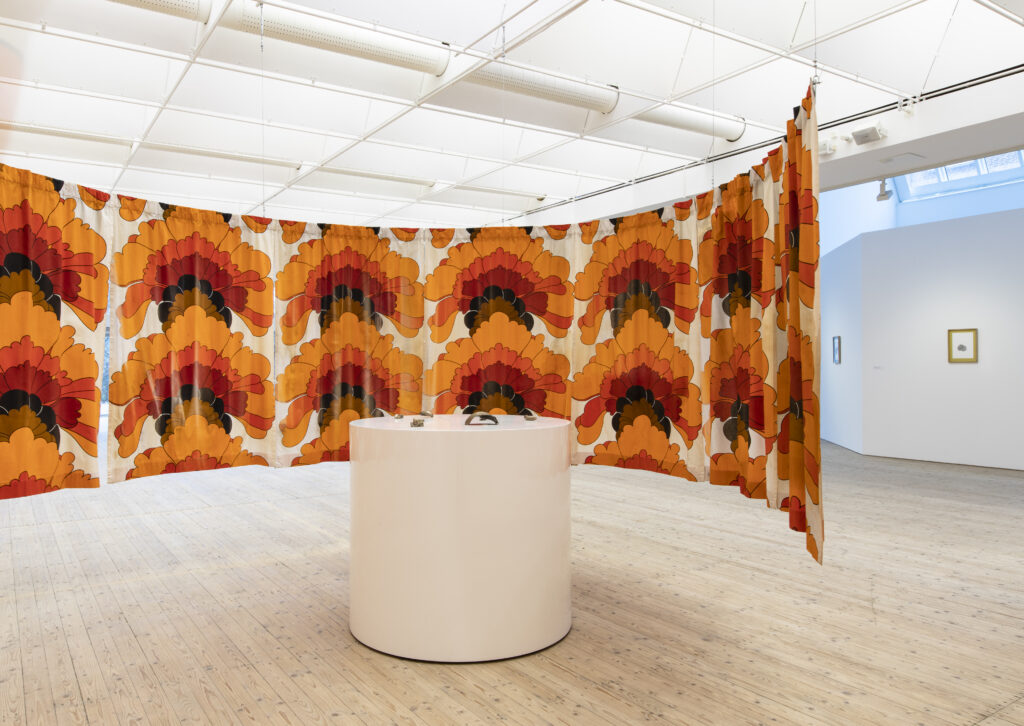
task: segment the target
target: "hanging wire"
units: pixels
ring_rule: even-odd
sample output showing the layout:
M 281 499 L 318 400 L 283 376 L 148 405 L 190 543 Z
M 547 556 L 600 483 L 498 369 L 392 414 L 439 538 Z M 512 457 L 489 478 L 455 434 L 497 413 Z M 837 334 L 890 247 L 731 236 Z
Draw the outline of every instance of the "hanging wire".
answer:
M 713 154 L 716 136 L 717 114 L 717 102 L 716 98 L 717 78 L 717 58 L 716 43 L 718 31 L 716 9 L 714 0 L 712 0 L 712 134 L 706 158 L 710 159 Z M 711 167 L 711 182 L 712 194 L 714 194 L 715 186 L 715 165 L 714 161 L 710 161 Z
M 260 103 L 261 135 L 261 193 L 260 216 L 266 218 L 266 212 L 266 124 L 265 101 L 265 74 L 264 51 L 264 3 L 260 2 L 260 33 L 259 38 L 260 60 Z
M 960 0 L 956 0 L 942 35 L 919 92 L 918 97 L 926 89 L 932 72 L 940 54 L 958 8 Z
M 813 0 L 812 10 L 813 14 L 813 52 L 814 74 L 811 80 L 812 91 L 816 96 L 817 88 L 821 81 L 819 72 L 818 49 L 818 40 L 817 9 L 818 5 L 817 0 Z
M 501 160 L 502 164 L 500 178 L 500 182 L 504 193 L 507 167 L 505 141 L 507 130 L 506 102 L 507 96 L 506 84 L 508 70 L 506 65 L 507 41 L 505 18 L 505 6 L 503 2 L 502 11 L 501 42 L 502 85 L 500 105 L 502 118 L 501 137 Z M 501 193 L 501 212 L 502 226 L 506 223 L 508 217 L 506 209 L 506 194 Z

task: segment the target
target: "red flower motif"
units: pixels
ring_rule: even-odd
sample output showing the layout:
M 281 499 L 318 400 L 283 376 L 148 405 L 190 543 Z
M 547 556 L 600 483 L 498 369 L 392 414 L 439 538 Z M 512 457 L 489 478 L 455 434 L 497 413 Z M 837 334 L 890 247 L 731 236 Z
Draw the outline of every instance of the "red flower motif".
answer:
M 159 319 L 165 331 L 189 307 L 200 307 L 209 315 L 232 327 L 233 315 L 237 314 L 255 335 L 264 335 L 273 321 L 273 300 L 269 281 L 270 258 L 241 241 L 241 229 L 227 225 L 219 215 L 211 214 L 208 219 L 197 212 L 193 215 L 169 216 L 167 220 L 153 220 L 141 225 L 139 234 L 133 235 L 114 260 L 117 283 L 126 286 L 125 301 L 120 310 L 123 337 L 132 337 L 141 329 L 150 302 L 157 305 Z
M 572 323 L 572 287 L 566 282 L 569 272 L 568 261 L 545 250 L 542 238 L 532 239 L 523 228 L 489 228 L 478 231 L 471 242 L 459 244 L 450 249 L 447 257 L 427 278 L 425 288 L 426 298 L 440 301 L 430 321 L 433 341 L 440 342 L 449 338 L 457 313 L 461 313 L 471 335 L 491 316 L 500 312 L 514 322 L 533 330 L 535 316 L 543 321 L 551 335 L 564 337 Z
M 8 300 L 21 290 L 31 291 L 37 303 L 61 317 L 63 304 L 68 305 L 93 330 L 102 319 L 106 304 L 106 269 L 101 265 L 105 244 L 92 230 L 73 217 L 65 207 L 74 202 L 59 201 L 52 220 L 35 211 L 27 199 L 13 207 L 3 209 L 0 219 L 0 298 Z

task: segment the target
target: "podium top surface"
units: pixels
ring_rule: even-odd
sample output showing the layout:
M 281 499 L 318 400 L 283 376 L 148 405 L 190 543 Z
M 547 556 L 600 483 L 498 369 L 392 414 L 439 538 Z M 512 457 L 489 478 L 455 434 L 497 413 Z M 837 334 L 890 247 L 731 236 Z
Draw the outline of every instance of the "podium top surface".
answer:
M 479 417 L 470 425 L 464 424 L 469 414 L 444 414 L 431 417 L 416 415 L 406 415 L 401 418 L 387 416 L 361 419 L 350 422 L 350 426 L 362 429 L 377 430 L 399 430 L 417 432 L 494 432 L 549 430 L 569 427 L 569 420 L 547 417 L 538 417 L 532 422 L 519 415 L 496 415 L 499 424 L 480 421 Z M 411 423 L 414 419 L 422 419 L 423 427 L 413 427 Z

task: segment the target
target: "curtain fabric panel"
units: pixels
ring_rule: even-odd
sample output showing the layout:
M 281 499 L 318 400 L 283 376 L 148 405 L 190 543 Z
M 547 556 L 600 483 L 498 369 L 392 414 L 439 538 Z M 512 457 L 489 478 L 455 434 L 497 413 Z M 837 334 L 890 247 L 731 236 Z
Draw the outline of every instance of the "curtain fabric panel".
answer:
M 116 480 L 165 473 L 276 462 L 273 429 L 275 413 L 272 365 L 274 358 L 274 306 L 272 268 L 273 241 L 265 238 L 252 221 L 217 213 L 120 197 L 114 205 L 118 226 L 118 248 L 112 259 L 112 319 L 108 457 L 110 478 Z
M 111 231 L 109 218 L 101 212 L 105 195 L 81 187 L 74 189 L 59 181 L 4 166 L 0 168 L 0 498 L 18 497 L 71 487 L 98 487 L 100 474 L 97 446 L 100 421 L 100 391 L 97 385 L 103 351 L 108 290 L 108 240 Z
M 4 354 L 12 371 L 35 354 L 24 347 L 42 333 L 8 334 L 8 319 L 39 328 L 46 313 L 56 336 L 78 343 L 75 372 L 66 375 L 79 418 L 48 412 L 41 397 L 8 374 L 0 436 L 25 423 L 95 477 L 95 357 L 106 295 L 105 240 L 110 240 L 112 325 L 109 401 L 109 474 L 113 480 L 180 471 L 256 464 L 286 466 L 349 460 L 349 423 L 379 410 L 394 414 L 470 412 L 541 415 L 570 419 L 575 423 L 574 462 L 649 470 L 730 487 L 787 513 L 790 528 L 806 533 L 808 550 L 820 562 L 823 527 L 820 498 L 818 261 L 816 125 L 810 93 L 790 120 L 784 142 L 759 165 L 708 193 L 651 211 L 571 225 L 466 229 L 375 228 L 297 223 L 183 208 L 123 196 L 106 202 L 100 193 L 80 191 L 89 218 L 74 217 L 84 204 L 62 198 L 51 181 L 5 168 L 4 229 L 23 229 L 23 198 L 73 240 L 88 239 L 31 268 L 23 244 L 5 247 Z M 73 271 L 88 282 L 56 308 L 46 300 Z M 41 490 L 21 485 L 4 491 L 15 496 Z

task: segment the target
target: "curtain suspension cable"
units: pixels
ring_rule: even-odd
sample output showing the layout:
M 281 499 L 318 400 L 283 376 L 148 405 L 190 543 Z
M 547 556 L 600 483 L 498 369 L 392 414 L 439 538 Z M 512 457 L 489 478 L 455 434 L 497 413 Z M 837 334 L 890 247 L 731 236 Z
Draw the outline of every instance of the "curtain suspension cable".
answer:
M 260 107 L 261 129 L 261 193 L 260 216 L 266 218 L 266 150 L 266 121 L 265 98 L 264 21 L 264 3 L 260 1 L 260 33 L 259 37 L 260 63 Z
M 818 56 L 818 37 L 817 12 L 818 4 L 817 0 L 813 0 L 812 13 L 813 11 L 813 64 L 814 72 L 811 81 L 812 95 L 816 103 L 817 88 L 821 81 Z
M 959 0 L 956 0 L 932 59 L 918 94 L 919 99 L 927 87 L 932 72 L 940 54 L 959 5 Z

